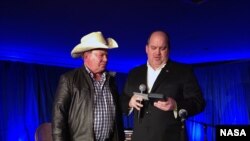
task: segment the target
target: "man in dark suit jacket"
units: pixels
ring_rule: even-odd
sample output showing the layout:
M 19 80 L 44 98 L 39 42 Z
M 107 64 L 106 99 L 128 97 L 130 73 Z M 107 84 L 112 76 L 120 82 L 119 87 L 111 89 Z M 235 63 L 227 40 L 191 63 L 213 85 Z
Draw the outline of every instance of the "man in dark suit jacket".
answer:
M 132 138 L 132 141 L 180 141 L 182 132 L 182 124 L 181 117 L 177 114 L 180 109 L 186 111 L 188 116 L 192 116 L 201 112 L 202 112 L 205 106 L 205 101 L 197 81 L 193 72 L 192 68 L 186 65 L 171 61 L 169 58 L 169 51 L 170 47 L 169 42 L 169 38 L 166 32 L 160 31 L 155 31 L 150 36 L 146 48 L 147 58 L 148 56 L 147 64 L 142 65 L 131 70 L 128 75 L 124 90 L 124 94 L 122 96 L 123 110 L 127 112 L 134 110 L 134 126 Z M 142 95 L 135 95 L 134 92 L 142 92 L 139 88 L 141 84 L 144 84 L 146 88 L 143 93 L 155 93 L 164 95 L 165 99 L 144 101 Z

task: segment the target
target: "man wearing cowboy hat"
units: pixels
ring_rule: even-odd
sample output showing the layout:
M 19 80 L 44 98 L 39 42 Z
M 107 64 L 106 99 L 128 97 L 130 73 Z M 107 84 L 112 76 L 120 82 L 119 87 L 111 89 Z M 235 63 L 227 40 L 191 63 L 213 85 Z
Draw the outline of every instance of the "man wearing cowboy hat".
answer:
M 75 69 L 64 74 L 60 78 L 53 107 L 52 120 L 53 141 L 117 141 L 124 140 L 122 117 L 119 109 L 118 94 L 116 86 L 115 88 L 114 74 L 106 72 L 106 67 L 108 59 L 108 54 L 107 49 L 117 48 L 118 45 L 114 39 L 110 38 L 105 39 L 101 32 L 93 32 L 81 38 L 81 43 L 74 47 L 70 54 L 74 58 L 81 57 L 85 63 L 82 68 Z

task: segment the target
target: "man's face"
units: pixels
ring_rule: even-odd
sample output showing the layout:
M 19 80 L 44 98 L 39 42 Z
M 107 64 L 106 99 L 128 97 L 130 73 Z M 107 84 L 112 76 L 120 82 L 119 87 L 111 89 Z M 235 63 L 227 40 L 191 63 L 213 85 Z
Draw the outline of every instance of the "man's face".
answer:
M 163 64 L 167 62 L 169 50 L 167 38 L 166 38 L 165 34 L 158 33 L 154 33 L 150 38 L 150 39 L 147 45 L 146 46 L 146 52 L 148 57 L 148 61 L 152 68 L 153 67 L 155 69 L 159 67 Z
M 84 57 L 84 61 L 88 68 L 94 73 L 99 73 L 103 72 L 106 68 L 106 67 L 108 60 L 108 55 L 107 50 L 103 49 L 97 49 L 90 51 L 84 53 L 86 53 Z

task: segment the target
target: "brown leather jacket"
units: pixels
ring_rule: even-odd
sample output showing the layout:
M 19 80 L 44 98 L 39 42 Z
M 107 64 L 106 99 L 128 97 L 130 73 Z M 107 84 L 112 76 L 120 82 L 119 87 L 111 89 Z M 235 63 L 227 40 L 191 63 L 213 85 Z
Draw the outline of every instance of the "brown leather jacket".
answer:
M 91 78 L 85 68 L 83 67 L 66 73 L 61 76 L 59 82 L 53 106 L 52 119 L 52 133 L 54 141 L 94 141 L 93 124 L 93 99 L 94 89 Z M 107 79 L 109 79 L 109 83 L 112 94 L 115 102 L 116 108 L 116 119 L 114 127 L 114 132 L 111 138 L 112 141 L 123 141 L 124 139 L 123 125 L 122 121 L 122 117 L 118 100 L 119 95 L 115 84 L 114 77 L 109 72 Z

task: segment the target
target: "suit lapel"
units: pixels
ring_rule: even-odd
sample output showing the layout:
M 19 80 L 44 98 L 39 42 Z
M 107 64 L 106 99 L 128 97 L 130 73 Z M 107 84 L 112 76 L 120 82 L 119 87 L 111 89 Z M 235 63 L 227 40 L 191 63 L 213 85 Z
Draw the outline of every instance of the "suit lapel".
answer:
M 152 88 L 151 93 L 155 92 L 157 88 L 161 85 L 162 81 L 166 79 L 167 75 L 168 77 L 170 72 L 169 65 L 169 63 L 167 63 L 164 68 L 163 67 L 155 82 Z
M 138 78 L 134 78 L 137 79 L 139 79 L 138 83 L 139 81 L 141 85 L 142 84 L 145 84 L 147 87 L 147 65 L 143 66 L 143 68 L 140 73 L 143 74 L 141 76 L 143 77 L 139 77 L 141 75 L 138 75 Z M 147 90 L 146 89 L 146 91 L 147 91 Z

